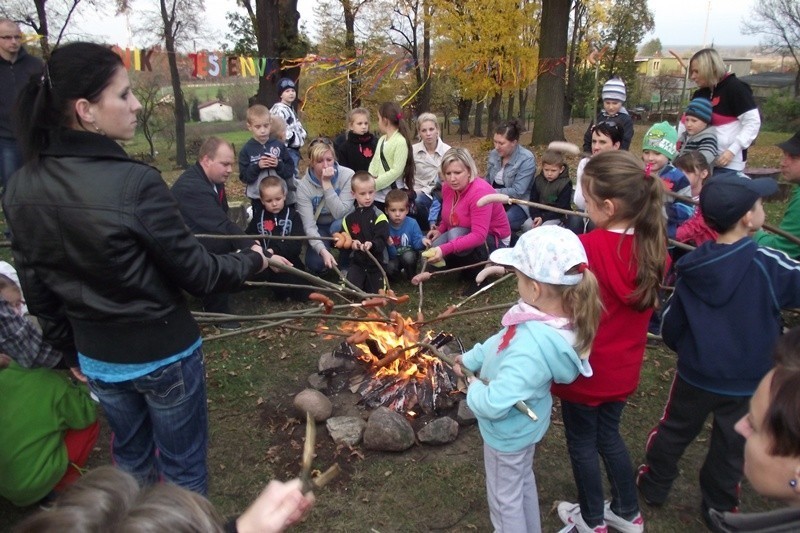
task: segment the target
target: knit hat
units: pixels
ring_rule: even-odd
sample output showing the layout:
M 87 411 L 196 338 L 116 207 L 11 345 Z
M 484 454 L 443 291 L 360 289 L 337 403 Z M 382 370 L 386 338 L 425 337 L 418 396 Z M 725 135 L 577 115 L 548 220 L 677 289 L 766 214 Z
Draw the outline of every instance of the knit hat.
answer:
M 504 248 L 493 251 L 489 258 L 492 262 L 515 268 L 528 277 L 540 282 L 557 285 L 576 285 L 583 279 L 583 273 L 566 274 L 568 271 L 579 265 L 585 265 L 588 261 L 585 250 L 576 234 L 569 230 L 556 225 L 544 225 L 530 230 L 522 234 L 513 248 Z
M 291 79 L 287 78 L 281 78 L 278 82 L 278 89 L 279 97 L 285 90 L 292 89 L 296 91 L 296 85 Z
M 664 121 L 653 125 L 644 136 L 642 149 L 654 151 L 662 154 L 670 160 L 674 159 L 677 154 L 676 144 L 678 139 L 677 132 L 668 122 Z
M 684 115 L 696 117 L 707 124 L 711 124 L 712 114 L 712 103 L 708 98 L 700 97 L 695 97 L 689 104 Z
M 721 232 L 725 232 L 734 226 L 754 205 L 758 198 L 769 196 L 777 192 L 778 188 L 777 183 L 773 178 L 766 178 L 752 179 L 733 173 L 724 173 L 708 179 L 704 184 L 700 194 L 700 208 L 705 221 L 711 228 Z
M 601 96 L 602 100 L 617 100 L 623 102 L 626 100 L 626 87 L 624 82 L 620 79 L 615 77 L 616 78 L 609 79 L 603 86 Z

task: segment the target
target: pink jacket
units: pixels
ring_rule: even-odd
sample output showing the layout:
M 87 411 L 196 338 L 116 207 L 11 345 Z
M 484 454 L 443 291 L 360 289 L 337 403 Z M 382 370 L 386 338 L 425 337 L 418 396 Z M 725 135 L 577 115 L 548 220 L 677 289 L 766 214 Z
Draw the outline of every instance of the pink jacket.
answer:
M 480 177 L 476 177 L 463 191 L 456 192 L 445 182 L 442 187 L 442 220 L 438 228 L 439 232 L 443 233 L 455 227 L 463 227 L 471 229 L 469 233 L 442 245 L 441 249 L 444 256 L 472 249 L 484 243 L 490 234 L 499 240 L 509 237 L 511 233 L 510 226 L 503 205 L 499 203 L 492 203 L 482 207 L 477 207 L 477 202 L 481 197 L 494 193 L 493 187 Z

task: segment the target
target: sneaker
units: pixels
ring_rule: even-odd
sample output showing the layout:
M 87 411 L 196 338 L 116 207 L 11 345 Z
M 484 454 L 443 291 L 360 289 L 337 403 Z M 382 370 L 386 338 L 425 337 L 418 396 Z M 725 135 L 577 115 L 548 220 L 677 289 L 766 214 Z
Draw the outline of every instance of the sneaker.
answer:
M 607 525 L 620 533 L 640 533 L 644 530 L 643 526 L 644 522 L 640 511 L 632 520 L 627 520 L 615 514 L 611 509 L 611 501 L 605 501 L 604 512 L 604 519 Z
M 649 467 L 647 464 L 643 464 L 638 467 L 635 481 L 639 495 L 644 502 L 649 506 L 654 507 L 661 507 L 664 503 L 664 501 L 658 501 L 648 496 L 644 491 L 642 482 L 644 477 L 649 471 Z
M 593 528 L 589 527 L 582 518 L 580 511 L 580 504 L 562 501 L 557 506 L 557 510 L 559 517 L 566 526 L 557 533 L 608 533 L 607 525 L 603 523 Z
M 241 323 L 237 321 L 229 321 L 217 323 L 217 328 L 221 330 L 228 331 L 235 331 L 241 329 L 242 327 Z

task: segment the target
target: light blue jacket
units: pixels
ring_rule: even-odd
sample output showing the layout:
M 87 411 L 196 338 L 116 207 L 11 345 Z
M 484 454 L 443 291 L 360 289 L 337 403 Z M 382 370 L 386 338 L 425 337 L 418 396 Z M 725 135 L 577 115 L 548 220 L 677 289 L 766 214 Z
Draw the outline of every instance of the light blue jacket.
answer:
M 537 321 L 528 321 L 511 327 L 516 329 L 507 347 L 498 353 L 498 348 L 510 328 L 504 328 L 482 344 L 477 344 L 463 355 L 463 365 L 473 371 L 480 370 L 480 377 L 488 379 L 489 385 L 475 380 L 469 387 L 467 397 L 468 405 L 477 417 L 481 434 L 486 444 L 501 452 L 516 452 L 540 441 L 549 427 L 552 402 L 550 387 L 552 382 L 567 384 L 575 380 L 579 374 L 582 364 L 575 350 L 554 328 Z M 538 415 L 538 421 L 534 421 L 514 407 L 518 400 L 522 400 Z
M 515 150 L 511 155 L 503 173 L 503 179 L 504 187 L 496 189 L 496 193 L 505 194 L 512 198 L 528 201 L 533 181 L 537 168 L 534 153 L 518 144 Z M 494 179 L 502 166 L 502 158 L 494 148 L 489 154 L 486 180 L 494 187 Z

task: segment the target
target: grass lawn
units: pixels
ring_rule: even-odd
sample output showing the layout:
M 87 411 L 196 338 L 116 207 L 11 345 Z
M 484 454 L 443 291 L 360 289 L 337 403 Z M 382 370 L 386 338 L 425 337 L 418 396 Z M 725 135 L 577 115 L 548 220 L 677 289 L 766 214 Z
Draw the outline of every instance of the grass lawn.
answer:
M 313 334 L 271 329 L 205 342 L 211 441 L 208 465 L 211 473 L 210 498 L 224 516 L 242 511 L 270 478 L 286 479 L 298 475 L 304 429 L 292 407 L 292 397 L 306 386 L 308 376 L 316 371 L 319 355 L 332 349 L 336 342 Z M 320 424 L 315 467 L 321 470 L 338 461 L 344 473 L 332 484 L 318 492 L 316 506 L 296 531 L 370 532 L 449 531 L 491 531 L 485 494 L 481 439 L 476 426 L 462 428 L 456 443 L 441 447 L 419 445 L 399 454 L 336 447 Z M 630 397 L 621 428 L 635 466 L 641 462 L 647 433 L 659 420 L 674 373 L 675 354 L 662 346 L 647 348 L 639 389 Z M 682 472 L 666 505 L 659 509 L 643 508 L 648 531 L 671 532 L 704 531 L 700 518 L 697 478 L 708 438 L 707 430 L 691 445 L 681 464 Z M 557 403 L 550 430 L 536 449 L 535 467 L 545 532 L 562 527 L 552 504 L 561 499 L 577 499 Z M 445 329 L 459 336 L 467 347 L 497 331 L 502 311 L 479 313 L 437 323 L 435 329 Z M 425 285 L 425 315 L 431 318 L 459 299 L 460 284 L 456 278 L 437 276 Z M 265 288 L 246 290 L 234 296 L 234 308 L 241 313 L 266 313 L 300 305 L 272 302 Z M 751 153 L 751 161 L 759 166 L 777 166 L 780 153 L 773 145 L 789 135 L 762 133 Z M 472 308 L 515 300 L 514 283 L 504 283 L 463 307 Z M 36 508 L 17 509 L 0 500 L 0 530 L 4 531 Z M 743 511 L 763 510 L 781 506 L 758 497 L 745 481 L 742 494 Z M 89 464 L 95 466 L 109 463 L 108 434 L 105 426 Z M 455 136 L 447 142 L 466 145 L 476 153 L 481 170 L 485 169 L 487 142 L 473 139 L 460 143 Z M 407 315 L 416 315 L 417 290 L 406 283 L 393 287 L 399 294 L 408 293 L 412 299 L 398 310 Z M 168 183 L 178 175 L 164 155 L 156 162 L 164 171 Z M 768 205 L 768 219 L 776 224 L 785 205 L 778 203 Z M 567 127 L 567 137 L 574 142 L 581 138 L 585 124 Z M 240 130 L 223 135 L 240 146 L 249 136 Z M 230 196 L 244 196 L 239 180 L 230 180 Z M 640 146 L 645 127 L 639 126 L 632 146 Z M 790 324 L 800 324 L 797 315 L 785 313 Z M 0 258 L 9 260 L 8 248 L 0 248 Z M 126 147 L 131 152 L 137 152 L 138 140 Z M 204 335 L 214 334 L 213 327 L 204 327 Z

